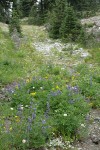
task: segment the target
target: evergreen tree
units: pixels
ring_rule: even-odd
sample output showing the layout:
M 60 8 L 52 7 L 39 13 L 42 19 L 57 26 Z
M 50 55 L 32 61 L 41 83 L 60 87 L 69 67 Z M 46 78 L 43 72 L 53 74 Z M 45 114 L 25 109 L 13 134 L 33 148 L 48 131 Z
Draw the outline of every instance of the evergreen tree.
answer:
M 12 16 L 10 20 L 9 29 L 11 35 L 15 30 L 19 33 L 20 37 L 21 35 L 21 30 L 19 18 L 18 14 L 16 10 L 13 10 Z
M 18 0 L 17 3 L 16 7 L 17 5 L 17 10 L 19 13 L 21 17 L 28 17 L 31 9 L 34 4 L 37 0 Z
M 100 0 L 68 0 L 68 3 L 72 4 L 70 5 L 73 6 L 74 10 L 76 10 L 78 14 L 79 12 L 81 15 L 81 17 L 88 17 L 92 15 L 93 14 L 94 15 L 96 14 L 94 13 L 100 9 Z
M 10 0 L 0 0 L 0 21 L 8 23 L 9 21 L 9 12 L 10 4 Z
M 38 25 L 39 23 L 39 21 L 40 17 L 38 12 L 38 8 L 36 4 L 35 3 L 32 7 L 30 12 L 28 21 L 30 25 L 31 24 Z
M 65 8 L 64 14 L 64 18 L 61 25 L 59 31 L 60 29 L 60 37 L 68 40 L 75 41 L 79 38 L 78 37 L 80 34 L 82 28 L 81 24 L 78 20 L 72 7 L 67 5 Z
M 50 25 L 50 30 L 49 28 L 50 34 L 50 36 L 53 38 L 59 38 L 59 30 L 61 26 L 64 16 L 64 9 L 66 5 L 67 5 L 66 0 L 61 0 L 63 1 L 57 0 L 55 2 L 55 3 L 54 7 L 51 13 L 50 14 L 49 19 L 50 17 L 49 21 Z

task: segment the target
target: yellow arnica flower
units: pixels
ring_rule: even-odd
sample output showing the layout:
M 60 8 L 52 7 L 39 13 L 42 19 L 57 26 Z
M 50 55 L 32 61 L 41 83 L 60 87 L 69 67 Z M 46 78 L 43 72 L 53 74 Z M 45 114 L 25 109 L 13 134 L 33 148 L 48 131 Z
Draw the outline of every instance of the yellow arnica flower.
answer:
M 93 107 L 91 106 L 95 105 L 93 103 L 89 103 L 89 106 Z
M 66 80 L 66 84 L 67 83 L 70 81 Z
M 11 126 L 9 130 L 12 131 L 12 127 Z
M 57 84 L 56 89 L 59 89 L 59 86 Z
M 26 83 L 29 83 L 31 81 L 28 79 L 27 78 Z
M 32 92 L 31 94 L 30 92 L 30 95 L 35 96 L 36 94 L 36 92 Z
M 75 76 L 72 76 L 72 82 L 75 78 Z
M 15 116 L 15 120 L 16 122 L 20 122 L 20 117 L 19 116 Z
M 15 116 L 15 118 L 18 118 L 20 116 Z

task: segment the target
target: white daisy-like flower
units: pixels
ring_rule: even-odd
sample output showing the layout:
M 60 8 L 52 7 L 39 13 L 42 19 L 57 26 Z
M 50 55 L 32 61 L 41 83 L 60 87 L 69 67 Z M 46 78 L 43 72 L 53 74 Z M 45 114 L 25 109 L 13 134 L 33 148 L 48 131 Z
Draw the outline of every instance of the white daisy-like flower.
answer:
M 40 87 L 41 91 L 43 88 L 44 87 Z
M 9 108 L 12 110 L 14 110 L 14 108 Z
M 24 139 L 23 138 L 22 143 L 26 143 L 26 140 Z
M 71 148 L 73 146 L 70 145 L 67 147 Z
M 22 106 L 19 108 L 22 110 L 25 108 Z
M 66 114 L 62 115 L 66 117 L 68 115 Z
M 61 68 L 61 70 L 64 70 L 66 68 Z
M 81 124 L 81 127 L 85 127 L 85 125 L 83 124 Z

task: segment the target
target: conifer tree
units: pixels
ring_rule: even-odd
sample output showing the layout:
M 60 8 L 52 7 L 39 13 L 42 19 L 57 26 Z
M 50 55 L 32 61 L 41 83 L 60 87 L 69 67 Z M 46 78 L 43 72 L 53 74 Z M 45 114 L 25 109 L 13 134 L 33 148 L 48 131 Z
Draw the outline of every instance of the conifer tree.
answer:
M 49 29 L 50 33 L 50 36 L 54 38 L 59 38 L 59 30 L 61 26 L 64 16 L 64 9 L 67 3 L 66 4 L 66 0 L 61 0 L 63 1 L 57 0 L 55 2 L 55 3 L 54 7 L 51 13 L 50 12 L 50 16 L 49 19 L 50 17 L 49 23 L 50 21 L 50 31 Z
M 16 10 L 13 10 L 12 16 L 10 20 L 9 29 L 10 34 L 12 34 L 14 31 L 15 29 L 19 34 L 21 37 L 21 28 L 18 14 Z
M 41 12 L 40 6 L 42 5 L 38 4 L 37 6 L 36 2 L 32 7 L 29 15 L 29 19 L 27 20 L 29 20 L 29 24 L 42 25 L 44 22 L 44 14 L 45 13 Z
M 81 24 L 78 20 L 72 7 L 67 5 L 66 6 L 64 12 L 64 19 L 63 17 L 62 23 L 59 30 L 60 34 L 60 37 L 68 40 L 74 41 L 78 39 L 78 37 L 80 34 L 82 28 Z

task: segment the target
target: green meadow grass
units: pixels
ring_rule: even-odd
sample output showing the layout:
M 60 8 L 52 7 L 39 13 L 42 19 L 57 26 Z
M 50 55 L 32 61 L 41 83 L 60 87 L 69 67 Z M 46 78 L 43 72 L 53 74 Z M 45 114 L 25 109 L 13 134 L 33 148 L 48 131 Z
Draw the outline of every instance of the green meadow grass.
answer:
M 14 44 L 9 35 L 7 32 L 5 34 L 0 28 L 0 81 L 2 85 L 9 84 L 7 83 L 12 83 L 14 81 L 18 81 L 22 78 L 24 78 L 31 75 L 30 74 L 30 73 L 35 71 L 38 65 L 42 63 L 43 61 L 43 56 L 38 54 L 32 46 L 31 46 L 29 38 L 25 43 L 23 40 L 23 42 L 20 46 L 18 50 L 15 48 Z

